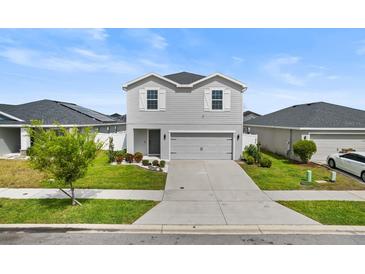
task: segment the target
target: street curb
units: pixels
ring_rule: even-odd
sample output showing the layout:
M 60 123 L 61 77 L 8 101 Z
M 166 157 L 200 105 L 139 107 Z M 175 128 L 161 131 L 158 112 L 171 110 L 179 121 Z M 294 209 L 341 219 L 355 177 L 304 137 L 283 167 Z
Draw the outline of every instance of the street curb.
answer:
M 46 232 L 73 233 L 123 233 L 146 234 L 182 234 L 215 235 L 254 235 L 277 234 L 286 235 L 300 234 L 321 235 L 325 234 L 330 235 L 365 235 L 365 226 L 346 226 L 324 225 L 136 225 L 118 224 L 114 225 L 104 224 L 2 224 L 0 227 L 0 232 L 9 232 L 13 231 L 20 232 L 42 233 Z

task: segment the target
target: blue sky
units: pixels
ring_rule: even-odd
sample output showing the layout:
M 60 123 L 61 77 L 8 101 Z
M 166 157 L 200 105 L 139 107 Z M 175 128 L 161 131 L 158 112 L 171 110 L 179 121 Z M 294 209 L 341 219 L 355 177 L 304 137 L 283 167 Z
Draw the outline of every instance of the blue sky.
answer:
M 0 103 L 16 104 L 45 98 L 72 102 L 109 114 L 116 112 L 125 113 L 125 94 L 121 90 L 122 83 L 149 72 L 167 74 L 182 71 L 189 71 L 205 75 L 215 72 L 220 72 L 247 83 L 248 89 L 244 96 L 244 110 L 250 110 L 265 114 L 290 105 L 318 101 L 326 101 L 356 108 L 365 109 L 365 30 L 361 29 L 0 29 Z

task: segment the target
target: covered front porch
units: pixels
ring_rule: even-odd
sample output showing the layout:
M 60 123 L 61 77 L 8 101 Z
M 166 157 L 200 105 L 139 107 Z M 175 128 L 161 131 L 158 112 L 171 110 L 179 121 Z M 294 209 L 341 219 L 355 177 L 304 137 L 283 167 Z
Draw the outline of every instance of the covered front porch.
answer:
M 133 129 L 133 147 L 134 153 L 139 152 L 143 153 L 143 155 L 154 157 L 160 157 L 161 155 L 161 130 L 159 129 Z

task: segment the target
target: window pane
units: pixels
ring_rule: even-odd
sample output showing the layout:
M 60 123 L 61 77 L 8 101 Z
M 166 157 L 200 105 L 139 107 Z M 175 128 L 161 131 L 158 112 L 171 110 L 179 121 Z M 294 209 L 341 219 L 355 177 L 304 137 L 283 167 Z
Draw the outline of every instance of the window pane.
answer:
M 222 90 L 212 90 L 212 99 L 222 99 Z
M 213 111 L 215 109 L 222 109 L 222 100 L 213 100 L 212 103 L 212 107 Z
M 148 90 L 147 93 L 147 99 L 157 99 L 157 93 L 158 95 L 157 90 Z
M 157 102 L 159 101 L 155 100 L 147 100 L 147 109 L 158 109 L 158 104 Z

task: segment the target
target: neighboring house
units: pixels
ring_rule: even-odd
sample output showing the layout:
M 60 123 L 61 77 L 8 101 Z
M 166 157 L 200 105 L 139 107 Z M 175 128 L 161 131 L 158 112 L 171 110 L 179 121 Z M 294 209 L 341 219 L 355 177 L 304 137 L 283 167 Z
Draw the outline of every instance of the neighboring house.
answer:
M 30 140 L 25 128 L 30 125 L 32 120 L 40 120 L 45 128 L 55 127 L 55 123 L 68 128 L 74 127 L 81 128 L 90 127 L 101 133 L 113 133 L 125 131 L 125 123 L 117 121 L 108 116 L 92 110 L 70 103 L 48 100 L 42 100 L 18 105 L 0 104 L 0 156 L 6 154 L 24 152 L 30 145 Z
M 184 72 L 163 76 L 153 73 L 141 77 L 127 83 L 122 87 L 127 93 L 127 149 L 131 154 L 138 151 L 146 155 L 154 155 L 164 159 L 239 159 L 242 150 L 243 108 L 243 93 L 247 87 L 241 82 L 224 75 L 217 73 L 207 76 Z
M 246 111 L 244 112 L 243 113 L 243 126 L 244 124 L 243 131 L 245 133 L 250 134 L 249 128 L 245 127 L 245 123 L 250 120 L 254 119 L 261 116 L 261 115 L 251 111 Z M 245 141 L 244 143 L 244 148 L 245 146 Z M 247 135 L 246 138 L 248 138 Z M 251 143 L 253 142 L 248 142 Z
M 244 123 L 252 119 L 254 119 L 261 116 L 261 115 L 251 111 L 246 111 L 244 112 L 243 113 L 243 123 Z
M 115 120 L 119 122 L 126 123 L 126 117 L 125 113 L 124 115 L 122 115 L 118 113 L 114 113 L 114 114 L 108 116 Z
M 262 147 L 273 152 L 292 158 L 294 158 L 292 146 L 296 141 L 303 139 L 313 140 L 317 146 L 317 153 L 313 154 L 312 161 L 324 162 L 329 154 L 337 152 L 344 148 L 352 148 L 358 151 L 365 151 L 365 111 L 323 102 L 312 103 L 292 106 L 248 121 L 245 126 L 250 128 L 251 133 L 258 134 L 258 140 Z

